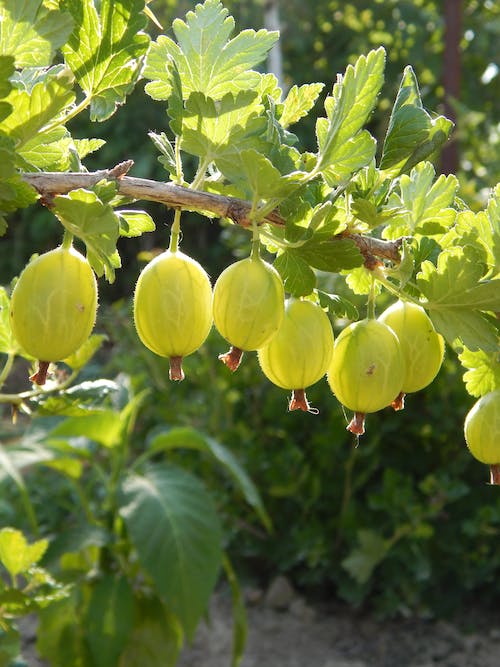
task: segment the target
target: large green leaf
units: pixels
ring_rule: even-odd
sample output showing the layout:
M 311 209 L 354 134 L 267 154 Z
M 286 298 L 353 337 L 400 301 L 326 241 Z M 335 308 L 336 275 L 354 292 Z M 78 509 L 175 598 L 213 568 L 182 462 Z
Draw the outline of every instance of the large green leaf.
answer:
M 92 120 L 103 121 L 114 113 L 117 105 L 123 103 L 126 97 L 132 90 L 139 75 L 142 62 L 149 45 L 149 38 L 142 30 L 147 22 L 144 13 L 145 0 L 103 0 L 98 3 L 93 0 L 61 0 L 61 6 L 70 13 L 76 25 L 69 39 L 62 48 L 66 62 L 71 69 L 78 83 L 91 103 L 90 114 Z M 99 7 L 99 14 L 96 7 L 97 3 Z
M 158 598 L 135 597 L 135 616 L 133 628 L 130 634 L 129 641 L 120 659 L 119 667 L 143 667 L 157 665 L 163 667 L 175 667 L 183 642 L 183 636 L 182 629 L 175 617 Z
M 83 416 L 77 416 L 69 417 L 63 421 L 50 432 L 50 436 L 56 438 L 82 436 L 99 443 L 110 448 L 120 445 L 123 427 L 123 423 L 120 413 L 106 409 Z
M 313 291 L 316 286 L 316 275 L 309 265 L 306 260 L 301 257 L 295 249 L 283 251 L 276 259 L 273 265 L 280 274 L 284 283 L 285 290 L 292 295 L 297 297 L 309 295 Z
M 384 80 L 385 51 L 382 47 L 372 51 L 366 56 L 360 56 L 354 66 L 349 65 L 344 75 L 339 77 L 333 88 L 332 95 L 326 98 L 325 105 L 327 119 L 320 119 L 317 126 L 318 152 L 317 172 L 335 166 L 337 159 L 341 158 L 345 161 L 346 143 L 354 139 L 363 127 L 372 111 Z M 374 146 L 365 138 L 360 140 L 355 140 L 352 148 L 359 154 L 359 164 L 351 163 L 352 173 L 369 163 L 373 156 L 373 150 L 368 156 L 367 145 Z M 363 144 L 363 150 L 358 145 L 359 141 Z
M 178 427 L 156 434 L 149 443 L 150 451 L 165 451 L 176 448 L 184 448 L 197 450 L 208 454 L 228 472 L 236 483 L 248 503 L 257 513 L 262 522 L 267 529 L 271 530 L 271 520 L 265 509 L 258 491 L 252 481 L 231 451 L 216 440 L 191 427 Z
M 66 42 L 73 28 L 73 19 L 67 12 L 47 9 L 43 0 L 3 0 L 0 4 L 0 55 L 8 54 L 14 56 L 17 67 L 45 67 L 51 64 L 55 51 Z
M 86 635 L 95 667 L 109 667 L 116 664 L 126 645 L 133 627 L 134 615 L 134 602 L 132 589 L 126 578 L 122 575 L 114 574 L 105 574 L 93 588 L 87 609 L 85 624 Z
M 59 195 L 54 198 L 53 211 L 60 221 L 69 232 L 83 240 L 87 248 L 87 257 L 93 268 L 100 277 L 104 272 L 111 283 L 114 279 L 115 269 L 121 264 L 116 250 L 116 243 L 119 237 L 120 229 L 119 220 L 117 215 L 109 204 L 103 202 L 95 192 L 77 188 L 66 195 Z
M 433 119 L 423 107 L 416 77 L 411 66 L 407 66 L 404 71 L 402 79 L 391 115 L 387 132 L 384 143 L 380 167 L 387 170 L 392 174 L 407 172 L 420 161 L 424 160 L 437 150 L 447 139 L 453 126 L 452 122 L 442 116 Z
M 352 269 L 363 264 L 363 257 L 355 243 L 352 240 L 343 238 L 334 238 L 329 234 L 320 232 L 316 234 L 309 240 L 296 250 L 297 254 L 307 262 L 311 266 L 319 270 L 329 272 L 338 272 L 342 270 Z
M 171 91 L 170 74 L 166 66 L 170 58 L 174 59 L 180 75 L 183 93 L 186 99 L 193 92 L 200 92 L 216 100 L 221 99 L 226 93 L 252 89 L 259 81 L 261 76 L 249 69 L 265 59 L 267 53 L 278 38 L 278 32 L 244 30 L 231 40 L 229 38 L 234 29 L 234 20 L 218 0 L 207 0 L 202 4 L 197 4 L 195 10 L 187 13 L 185 22 L 177 18 L 173 23 L 173 30 L 178 43 L 163 35 L 151 47 L 144 72 L 145 77 L 153 81 L 146 86 L 146 91 L 157 99 L 168 99 Z
M 151 578 L 157 592 L 180 621 L 188 638 L 192 638 L 196 626 L 204 612 L 217 579 L 222 558 L 221 545 L 221 527 L 211 499 L 200 482 L 192 475 L 176 467 L 156 464 L 147 468 L 143 474 L 128 474 L 121 484 L 120 513 L 123 518 L 142 567 Z

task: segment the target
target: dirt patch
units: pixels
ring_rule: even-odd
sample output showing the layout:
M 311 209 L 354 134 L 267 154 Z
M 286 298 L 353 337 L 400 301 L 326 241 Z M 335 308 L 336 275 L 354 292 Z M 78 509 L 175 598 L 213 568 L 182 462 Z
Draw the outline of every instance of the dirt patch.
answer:
M 427 621 L 414 619 L 378 621 L 365 614 L 357 614 L 342 604 L 313 607 L 295 594 L 280 587 L 276 596 L 247 594 L 251 601 L 247 606 L 248 628 L 247 646 L 240 667 L 435 667 L 498 667 L 500 663 L 500 614 L 486 614 L 478 610 L 466 610 L 461 622 Z M 209 620 L 200 624 L 192 645 L 184 649 L 177 667 L 231 667 L 232 627 L 231 601 L 228 590 L 221 590 L 214 595 L 210 604 Z M 42 667 L 47 665 L 36 657 L 34 618 L 23 622 L 24 654 L 28 667 Z

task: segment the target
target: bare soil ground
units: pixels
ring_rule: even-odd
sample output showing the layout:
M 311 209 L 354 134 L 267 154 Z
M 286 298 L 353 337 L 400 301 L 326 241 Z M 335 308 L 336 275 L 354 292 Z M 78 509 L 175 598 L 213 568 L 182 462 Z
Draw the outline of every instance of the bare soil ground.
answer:
M 356 614 L 343 605 L 337 603 L 322 607 L 313 607 L 292 592 L 287 598 L 262 595 L 247 606 L 248 626 L 248 640 L 241 667 L 500 667 L 500 614 L 485 614 L 477 610 L 465 610 L 460 614 L 461 621 L 453 623 L 443 621 L 410 619 L 378 621 L 365 614 Z M 213 596 L 210 606 L 209 622 L 202 622 L 192 645 L 184 649 L 177 667 L 230 667 L 232 635 L 231 604 L 229 591 L 221 590 Z M 25 657 L 30 667 L 45 667 L 45 663 L 38 660 L 34 646 L 34 625 L 29 623 L 23 626 L 25 642 Z M 144 665 L 144 667 L 163 667 L 160 665 Z

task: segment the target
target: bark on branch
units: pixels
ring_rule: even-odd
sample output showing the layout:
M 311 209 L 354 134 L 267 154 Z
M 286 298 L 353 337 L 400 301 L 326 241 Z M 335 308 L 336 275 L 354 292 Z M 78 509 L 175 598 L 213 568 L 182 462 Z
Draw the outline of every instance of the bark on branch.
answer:
M 169 207 L 201 212 L 206 211 L 218 217 L 231 219 L 235 224 L 245 227 L 251 227 L 250 213 L 252 205 L 246 200 L 190 189 L 183 186 L 140 178 L 125 176 L 133 163 L 128 160 L 111 169 L 87 173 L 65 172 L 46 172 L 24 173 L 22 176 L 25 181 L 37 190 L 44 202 L 49 203 L 52 196 L 64 194 L 79 188 L 91 188 L 102 180 L 114 180 L 117 185 L 118 193 L 135 200 L 147 200 L 161 203 Z M 342 238 L 352 238 L 365 258 L 365 263 L 368 268 L 373 268 L 378 258 L 388 259 L 396 262 L 400 262 L 400 250 L 402 239 L 388 241 L 352 233 L 342 233 Z M 276 210 L 266 216 L 265 222 L 282 227 L 286 222 Z

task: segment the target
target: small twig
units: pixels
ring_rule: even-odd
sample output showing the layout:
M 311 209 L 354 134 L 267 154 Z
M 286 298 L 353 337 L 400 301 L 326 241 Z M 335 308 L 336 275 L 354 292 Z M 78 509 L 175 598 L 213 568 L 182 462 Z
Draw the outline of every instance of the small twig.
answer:
M 218 217 L 231 219 L 234 223 L 244 227 L 251 227 L 251 203 L 245 200 L 192 189 L 171 183 L 166 183 L 140 178 L 126 176 L 133 163 L 130 159 L 110 169 L 87 173 L 65 172 L 42 172 L 22 174 L 23 179 L 38 191 L 43 201 L 50 201 L 55 195 L 67 193 L 76 188 L 91 188 L 102 180 L 115 180 L 119 194 L 137 200 L 145 200 L 158 202 L 172 208 L 181 208 L 186 210 L 208 212 Z M 390 241 L 354 233 L 343 232 L 339 237 L 352 239 L 365 258 L 365 265 L 369 268 L 377 263 L 376 257 L 396 262 L 400 261 L 400 250 L 403 239 Z M 278 226 L 285 226 L 285 219 L 275 210 L 267 214 L 262 222 Z

